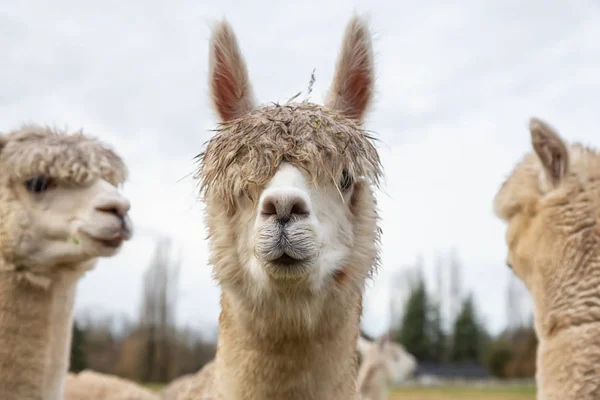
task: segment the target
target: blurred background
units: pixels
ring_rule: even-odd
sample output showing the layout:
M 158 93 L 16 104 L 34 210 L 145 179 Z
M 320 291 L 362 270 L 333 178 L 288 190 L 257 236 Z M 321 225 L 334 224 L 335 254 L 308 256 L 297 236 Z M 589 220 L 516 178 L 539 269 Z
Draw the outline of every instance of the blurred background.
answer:
M 126 160 L 132 174 L 123 191 L 131 200 L 136 234 L 117 257 L 101 260 L 95 270 L 87 274 L 78 287 L 72 369 L 88 368 L 146 382 L 163 382 L 196 370 L 214 356 L 220 291 L 211 277 L 200 202 L 193 178 L 194 156 L 200 152 L 216 121 L 210 107 L 207 88 L 208 42 L 211 24 L 226 16 L 237 34 L 257 97 L 261 102 L 284 101 L 307 88 L 313 69 L 316 78 L 310 100 L 321 103 L 330 83 L 345 24 L 354 11 L 369 16 L 374 36 L 378 92 L 366 126 L 376 133 L 387 180 L 378 196 L 383 231 L 383 267 L 366 289 L 362 327 L 365 336 L 376 337 L 388 331 L 419 359 L 420 374 L 446 379 L 532 378 L 535 370 L 535 336 L 531 327 L 531 298 L 505 265 L 504 225 L 492 213 L 492 196 L 531 144 L 526 124 L 531 116 L 543 118 L 556 127 L 565 139 L 591 143 L 597 134 L 600 81 L 600 6 L 597 1 L 517 0 L 489 1 L 327 1 L 305 0 L 301 2 L 156 0 L 84 2 L 71 0 L 3 2 L 0 7 L 0 130 L 9 130 L 26 121 L 83 130 L 110 143 Z

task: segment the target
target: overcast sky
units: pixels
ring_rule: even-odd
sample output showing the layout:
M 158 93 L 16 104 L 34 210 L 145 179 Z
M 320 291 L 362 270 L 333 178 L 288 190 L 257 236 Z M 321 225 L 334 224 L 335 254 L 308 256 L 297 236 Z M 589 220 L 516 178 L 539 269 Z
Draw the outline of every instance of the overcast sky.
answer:
M 386 173 L 385 192 L 378 195 L 383 221 L 383 269 L 367 291 L 363 324 L 368 334 L 381 334 L 388 326 L 389 277 L 423 253 L 427 274 L 431 277 L 435 251 L 446 252 L 455 246 L 463 266 L 464 290 L 473 290 L 479 302 L 479 309 L 489 328 L 497 332 L 506 322 L 506 285 L 511 275 L 505 265 L 504 225 L 492 214 L 492 198 L 503 180 L 530 145 L 527 121 L 534 114 L 556 126 L 565 138 L 600 145 L 597 126 L 600 122 L 600 2 L 589 0 L 568 3 L 564 0 L 438 1 L 316 1 L 275 2 L 268 0 L 238 1 L 142 0 L 88 2 L 60 0 L 50 1 L 3 2 L 0 8 L 0 130 L 8 130 L 29 121 L 77 129 L 81 127 L 111 144 L 125 158 L 132 175 L 124 190 L 131 200 L 136 236 L 116 258 L 102 260 L 78 287 L 77 309 L 137 314 L 143 275 L 158 233 L 171 236 L 183 254 L 178 321 L 211 330 L 217 326 L 219 290 L 210 278 L 201 208 L 196 199 L 195 182 L 188 176 L 194 169 L 193 157 L 200 152 L 215 123 L 207 95 L 207 61 L 210 24 L 225 16 L 235 29 L 259 101 L 284 101 L 307 87 L 312 69 L 317 69 L 312 101 L 321 102 L 330 82 L 345 25 L 354 10 L 370 16 L 376 57 L 377 95 L 367 123 L 383 142 L 380 151 Z

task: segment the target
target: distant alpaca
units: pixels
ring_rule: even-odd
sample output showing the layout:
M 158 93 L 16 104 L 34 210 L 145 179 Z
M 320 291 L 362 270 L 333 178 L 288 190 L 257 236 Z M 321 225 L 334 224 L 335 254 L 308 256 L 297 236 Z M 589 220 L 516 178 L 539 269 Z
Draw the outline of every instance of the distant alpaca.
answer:
M 357 383 L 358 391 L 362 400 L 385 400 L 388 394 L 390 385 L 396 383 L 400 383 L 416 372 L 417 364 L 415 357 L 406 351 L 403 346 L 390 340 L 389 334 L 385 334 L 373 342 L 371 342 L 361 337 L 358 338 L 358 349 L 362 357 L 362 361 L 359 369 Z
M 218 131 L 199 158 L 198 176 L 206 205 L 205 211 L 214 276 L 222 289 L 218 344 L 214 367 L 208 369 L 215 379 L 204 379 L 202 372 L 196 376 L 200 383 L 182 395 L 181 399 L 199 399 L 209 394 L 214 399 L 356 400 L 357 341 L 365 281 L 378 262 L 378 233 L 376 203 L 372 190 L 381 177 L 380 161 L 371 137 L 362 127 L 362 121 L 372 98 L 374 78 L 371 38 L 365 23 L 354 16 L 347 27 L 333 82 L 325 106 L 305 102 L 259 106 L 255 103 L 245 63 L 231 27 L 224 21 L 214 30 L 211 40 L 209 84 L 214 108 L 221 121 Z
M 193 374 L 186 374 L 170 382 L 169 385 L 160 392 L 160 400 L 180 400 L 188 398 L 193 398 L 197 400 L 212 400 L 211 394 L 201 389 L 210 386 L 214 378 L 215 362 L 212 360 L 205 364 L 201 370 Z
M 63 385 L 67 374 L 76 283 L 85 272 L 93 267 L 99 257 L 111 257 L 117 253 L 123 241 L 131 237 L 132 225 L 128 216 L 129 202 L 116 189 L 126 178 L 126 167 L 118 156 L 99 142 L 81 134 L 68 135 L 37 126 L 25 126 L 19 130 L 0 136 L 0 400 L 58 400 L 63 398 Z
M 534 153 L 529 154 L 517 166 L 496 195 L 494 205 L 496 214 L 509 224 L 506 236 L 508 248 L 507 264 L 526 285 L 534 300 L 535 327 L 539 342 L 537 354 L 537 374 L 538 400 L 600 400 L 600 153 L 578 144 L 567 145 L 550 125 L 534 117 L 529 123 Z
M 88 370 L 75 374 L 69 373 L 67 379 L 64 400 L 158 400 L 158 396 L 150 391 L 143 388 L 135 383 L 115 376 L 103 374 Z

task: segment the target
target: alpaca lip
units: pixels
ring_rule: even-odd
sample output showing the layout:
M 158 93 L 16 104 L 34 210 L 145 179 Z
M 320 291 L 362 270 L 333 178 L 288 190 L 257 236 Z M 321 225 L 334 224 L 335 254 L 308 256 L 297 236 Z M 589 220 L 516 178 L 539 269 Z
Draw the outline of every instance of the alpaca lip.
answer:
M 92 238 L 96 241 L 102 244 L 103 246 L 111 248 L 117 248 L 122 244 L 124 240 L 121 236 L 117 238 L 113 239 L 104 239 Z
M 272 261 L 274 263 L 278 265 L 287 266 L 291 266 L 295 264 L 297 264 L 303 261 L 292 257 L 285 253 L 278 258 Z

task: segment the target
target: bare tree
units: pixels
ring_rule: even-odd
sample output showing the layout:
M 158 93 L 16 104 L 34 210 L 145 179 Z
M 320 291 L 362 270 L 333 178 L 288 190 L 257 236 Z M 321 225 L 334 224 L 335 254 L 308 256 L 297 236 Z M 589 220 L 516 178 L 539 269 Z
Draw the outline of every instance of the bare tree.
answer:
M 406 303 L 410 294 L 421 281 L 423 277 L 424 263 L 424 258 L 420 253 L 416 258 L 414 264 L 410 265 L 405 265 L 393 272 L 390 281 L 389 310 L 390 318 L 390 324 L 389 331 L 393 333 L 400 329 Z
M 450 249 L 449 260 L 450 283 L 449 304 L 450 308 L 448 317 L 450 325 L 454 323 L 460 311 L 462 304 L 462 286 L 461 265 L 455 248 L 454 247 Z
M 177 286 L 180 268 L 180 260 L 171 260 L 171 252 L 172 242 L 170 238 L 163 237 L 158 240 L 157 245 L 149 266 L 144 276 L 144 281 L 140 319 L 140 327 L 143 344 L 141 348 L 142 353 L 139 358 L 142 364 L 141 379 L 145 381 L 165 382 L 170 380 L 177 371 L 175 352 L 176 339 L 175 334 L 175 314 L 177 298 Z
M 507 304 L 506 302 L 507 329 L 513 331 L 518 330 L 518 329 L 529 325 L 528 315 L 526 315 L 529 307 L 529 296 L 524 285 L 521 280 L 517 278 L 514 274 L 511 274 L 508 281 L 507 288 Z

